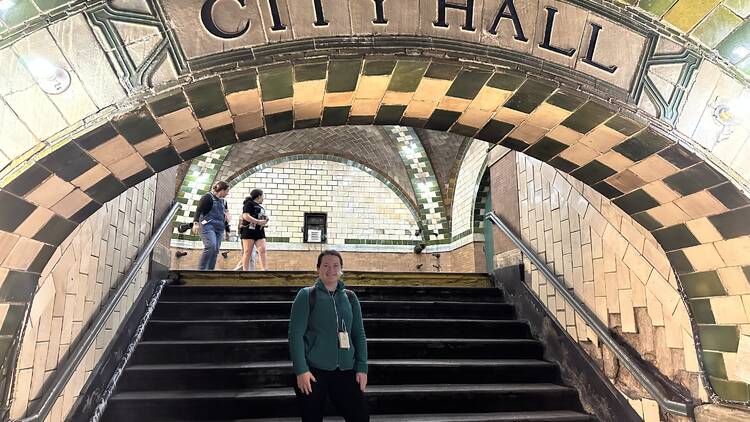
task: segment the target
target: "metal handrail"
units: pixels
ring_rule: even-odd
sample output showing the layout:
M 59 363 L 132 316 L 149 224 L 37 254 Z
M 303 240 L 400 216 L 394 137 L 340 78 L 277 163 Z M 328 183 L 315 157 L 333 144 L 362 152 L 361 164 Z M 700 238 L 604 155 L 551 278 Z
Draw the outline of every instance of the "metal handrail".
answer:
M 668 398 L 660 385 L 653 380 L 636 362 L 623 346 L 616 342 L 611 335 L 607 326 L 597 317 L 595 313 L 570 292 L 563 282 L 559 280 L 535 252 L 530 249 L 492 210 L 485 215 L 485 219 L 490 221 L 503 231 L 508 238 L 527 256 L 545 277 L 549 281 L 555 286 L 560 294 L 585 321 L 602 341 L 613 351 L 616 356 L 657 402 L 662 408 L 671 413 L 683 416 L 692 416 L 693 404 L 674 401 Z
M 51 388 L 41 400 L 41 406 L 37 412 L 29 416 L 15 421 L 16 422 L 32 422 L 43 421 L 47 416 L 90 347 L 94 342 L 109 318 L 133 281 L 163 233 L 171 225 L 171 221 L 183 204 L 176 201 L 165 217 L 157 230 L 152 236 L 146 246 L 139 254 L 129 270 L 123 281 L 118 287 L 104 309 L 99 312 L 90 328 L 78 342 L 66 361 L 55 373 L 55 377 Z

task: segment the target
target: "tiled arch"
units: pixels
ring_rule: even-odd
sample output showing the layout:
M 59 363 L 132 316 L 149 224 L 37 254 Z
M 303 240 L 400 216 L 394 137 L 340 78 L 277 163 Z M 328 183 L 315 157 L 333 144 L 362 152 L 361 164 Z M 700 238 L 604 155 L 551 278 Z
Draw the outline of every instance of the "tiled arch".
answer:
M 555 82 L 507 70 L 456 61 L 410 57 L 364 57 L 287 62 L 217 74 L 159 94 L 83 134 L 78 134 L 24 158 L 0 186 L 0 241 L 3 245 L 0 298 L 5 315 L 0 333 L 4 351 L 21 326 L 24 310 L 34 293 L 39 273 L 56 248 L 74 228 L 107 201 L 151 175 L 206 152 L 267 134 L 320 125 L 401 125 L 452 132 L 503 145 L 546 162 L 598 190 L 651 232 L 668 255 L 693 308 L 704 351 L 736 351 L 742 320 L 725 320 L 720 306 L 750 306 L 748 292 L 750 261 L 750 201 L 730 181 L 693 153 L 646 123 L 597 99 L 561 87 Z M 717 390 L 723 399 L 747 401 L 747 383 Z M 706 365 L 710 376 L 720 377 L 722 365 Z

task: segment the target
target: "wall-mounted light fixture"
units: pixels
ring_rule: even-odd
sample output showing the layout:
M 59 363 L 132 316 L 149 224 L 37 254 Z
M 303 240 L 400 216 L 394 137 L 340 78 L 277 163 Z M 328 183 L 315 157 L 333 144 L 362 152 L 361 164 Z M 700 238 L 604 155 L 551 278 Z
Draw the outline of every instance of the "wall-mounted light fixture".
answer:
M 39 86 L 45 93 L 53 95 L 61 94 L 69 88 L 71 83 L 71 78 L 69 72 L 63 68 L 54 64 L 44 59 L 36 58 L 25 61 L 25 65 Z
M 715 122 L 721 126 L 721 130 L 717 135 L 715 145 L 728 139 L 733 132 L 734 128 L 745 120 L 750 119 L 750 98 L 741 94 L 737 97 L 728 99 L 724 98 L 716 98 L 714 102 L 712 116 Z

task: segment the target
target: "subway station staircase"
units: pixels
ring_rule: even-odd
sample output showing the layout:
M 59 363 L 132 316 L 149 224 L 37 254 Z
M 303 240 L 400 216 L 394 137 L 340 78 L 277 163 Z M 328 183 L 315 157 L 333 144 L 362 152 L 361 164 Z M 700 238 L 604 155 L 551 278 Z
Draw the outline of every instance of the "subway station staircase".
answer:
M 563 385 L 557 364 L 543 360 L 543 345 L 531 336 L 527 322 L 516 319 L 514 307 L 505 301 L 502 290 L 492 287 L 486 276 L 469 274 L 447 275 L 406 274 L 391 275 L 359 273 L 346 282 L 357 294 L 362 304 L 369 351 L 369 383 L 366 394 L 373 421 L 534 421 L 595 421 L 583 411 L 576 389 Z M 278 422 L 299 420 L 292 384 L 294 383 L 286 338 L 291 303 L 298 289 L 315 278 L 312 273 L 220 273 L 181 272 L 176 274 L 184 284 L 166 286 L 141 338 L 105 409 L 102 421 L 253 421 Z

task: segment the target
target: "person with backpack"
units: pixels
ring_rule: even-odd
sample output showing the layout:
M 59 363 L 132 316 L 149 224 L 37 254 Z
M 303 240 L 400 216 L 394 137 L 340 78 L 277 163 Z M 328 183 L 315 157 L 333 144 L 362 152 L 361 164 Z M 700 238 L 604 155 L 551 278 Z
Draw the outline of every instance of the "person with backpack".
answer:
M 219 252 L 222 240 L 226 233 L 230 216 L 228 212 L 224 198 L 229 194 L 229 186 L 226 182 L 220 181 L 215 183 L 210 192 L 202 196 L 196 208 L 192 229 L 192 233 L 196 235 L 200 232 L 204 245 L 204 250 L 199 261 L 199 270 L 214 270 Z
M 242 242 L 243 254 L 242 258 L 243 270 L 247 271 L 250 270 L 250 263 L 254 248 L 258 252 L 260 270 L 268 270 L 266 250 L 265 229 L 269 220 L 265 208 L 261 205 L 264 201 L 264 192 L 260 189 L 253 189 L 248 197 L 244 199 L 241 220 L 239 227 L 239 234 Z M 255 266 L 253 263 L 253 270 Z
M 367 347 L 360 303 L 355 293 L 347 288 L 341 280 L 343 261 L 341 254 L 335 250 L 324 250 L 317 258 L 318 277 L 313 286 L 304 288 L 299 291 L 292 306 L 288 334 L 290 353 L 296 380 L 295 390 L 303 422 L 322 422 L 326 400 L 328 397 L 346 422 L 369 422 L 369 413 L 364 395 L 368 378 Z

